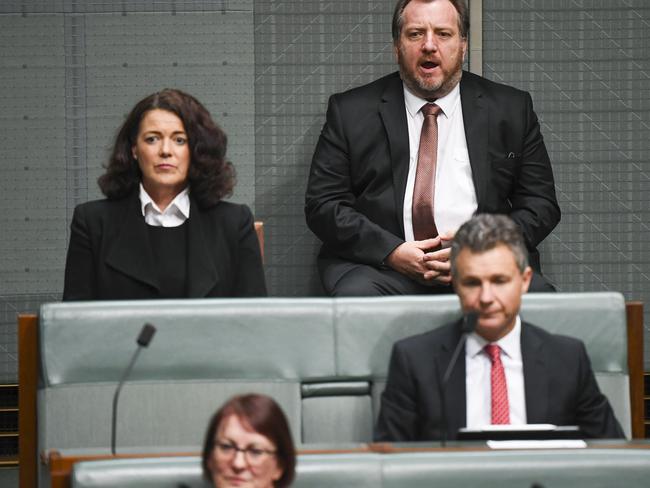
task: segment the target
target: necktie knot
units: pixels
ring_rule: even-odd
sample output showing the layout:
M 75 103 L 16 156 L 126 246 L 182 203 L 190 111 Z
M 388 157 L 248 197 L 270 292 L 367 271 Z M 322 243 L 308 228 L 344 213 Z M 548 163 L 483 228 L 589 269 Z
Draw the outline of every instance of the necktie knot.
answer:
M 490 358 L 491 362 L 493 363 L 496 361 L 500 360 L 500 358 L 501 350 L 499 346 L 495 344 L 489 344 L 484 347 L 484 349 Z
M 437 116 L 442 110 L 439 106 L 433 103 L 427 103 L 421 107 L 421 111 L 425 117 L 425 118 L 430 115 Z

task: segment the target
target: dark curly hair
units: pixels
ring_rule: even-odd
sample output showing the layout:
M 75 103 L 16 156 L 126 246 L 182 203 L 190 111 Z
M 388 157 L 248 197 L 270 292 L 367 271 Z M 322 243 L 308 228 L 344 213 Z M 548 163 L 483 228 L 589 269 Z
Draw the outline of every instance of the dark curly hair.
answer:
M 204 478 L 209 481 L 211 480 L 211 472 L 209 466 L 209 461 L 215 446 L 215 437 L 222 422 L 232 415 L 238 417 L 240 421 L 254 431 L 266 437 L 275 444 L 277 461 L 283 471 L 281 476 L 274 484 L 274 488 L 285 488 L 290 486 L 295 476 L 296 458 L 296 453 L 287 419 L 279 405 L 269 396 L 261 394 L 250 393 L 232 397 L 213 415 L 208 426 L 205 437 L 202 454 L 202 466 Z
M 223 130 L 214 122 L 206 108 L 194 97 L 178 89 L 164 89 L 145 98 L 136 104 L 127 117 L 117 134 L 111 155 L 105 173 L 99 177 L 98 184 L 103 194 L 110 199 L 119 199 L 131 194 L 138 186 L 141 180 L 141 172 L 132 152 L 132 146 L 135 145 L 141 121 L 147 112 L 157 109 L 165 110 L 173 113 L 181 119 L 188 138 L 190 157 L 188 176 L 190 192 L 202 208 L 214 205 L 223 198 L 231 195 L 235 182 L 235 171 L 233 165 L 225 159 L 227 144 L 227 137 Z

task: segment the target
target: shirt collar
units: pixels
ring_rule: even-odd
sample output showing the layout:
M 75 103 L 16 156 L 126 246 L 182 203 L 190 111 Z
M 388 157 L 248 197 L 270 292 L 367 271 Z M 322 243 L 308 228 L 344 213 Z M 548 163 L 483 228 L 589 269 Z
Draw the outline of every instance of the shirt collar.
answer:
M 512 359 L 521 359 L 521 344 L 520 340 L 521 334 L 521 321 L 519 316 L 517 315 L 514 327 L 509 333 L 494 343 L 498 345 L 506 355 Z M 475 332 L 468 335 L 466 346 L 466 356 L 473 357 L 482 352 L 483 348 L 490 342 Z
M 447 118 L 451 117 L 453 113 L 456 109 L 460 100 L 460 84 L 458 83 L 449 93 L 434 102 L 441 108 L 443 113 Z M 410 91 L 404 83 L 403 85 L 404 97 L 407 110 L 411 117 L 415 117 L 423 106 L 424 105 L 431 102 L 417 96 Z
M 180 192 L 172 201 L 165 210 L 166 211 L 162 212 L 144 188 L 141 182 L 139 188 L 139 197 L 141 205 L 141 210 L 143 217 L 148 213 L 146 212 L 154 211 L 160 214 L 170 213 L 174 211 L 180 212 L 185 219 L 189 219 L 190 211 L 189 188 L 187 187 Z

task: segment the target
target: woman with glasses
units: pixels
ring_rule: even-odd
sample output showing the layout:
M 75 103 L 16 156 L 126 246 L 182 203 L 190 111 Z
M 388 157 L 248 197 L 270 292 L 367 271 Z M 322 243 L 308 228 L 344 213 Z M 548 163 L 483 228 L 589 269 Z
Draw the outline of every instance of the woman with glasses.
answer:
M 295 476 L 295 450 L 286 417 L 276 402 L 268 396 L 257 394 L 247 394 L 233 397 L 220 408 L 211 419 L 207 430 L 203 449 L 202 462 L 204 477 L 213 483 L 215 488 L 282 488 L 290 486 Z

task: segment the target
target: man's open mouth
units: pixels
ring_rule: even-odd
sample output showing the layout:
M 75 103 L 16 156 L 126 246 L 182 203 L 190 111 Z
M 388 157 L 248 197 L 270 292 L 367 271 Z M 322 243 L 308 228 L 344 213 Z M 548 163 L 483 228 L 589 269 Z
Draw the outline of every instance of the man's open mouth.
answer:
M 439 64 L 432 61 L 425 61 L 421 63 L 420 62 L 420 66 L 425 69 L 433 69 L 437 67 L 438 65 Z

